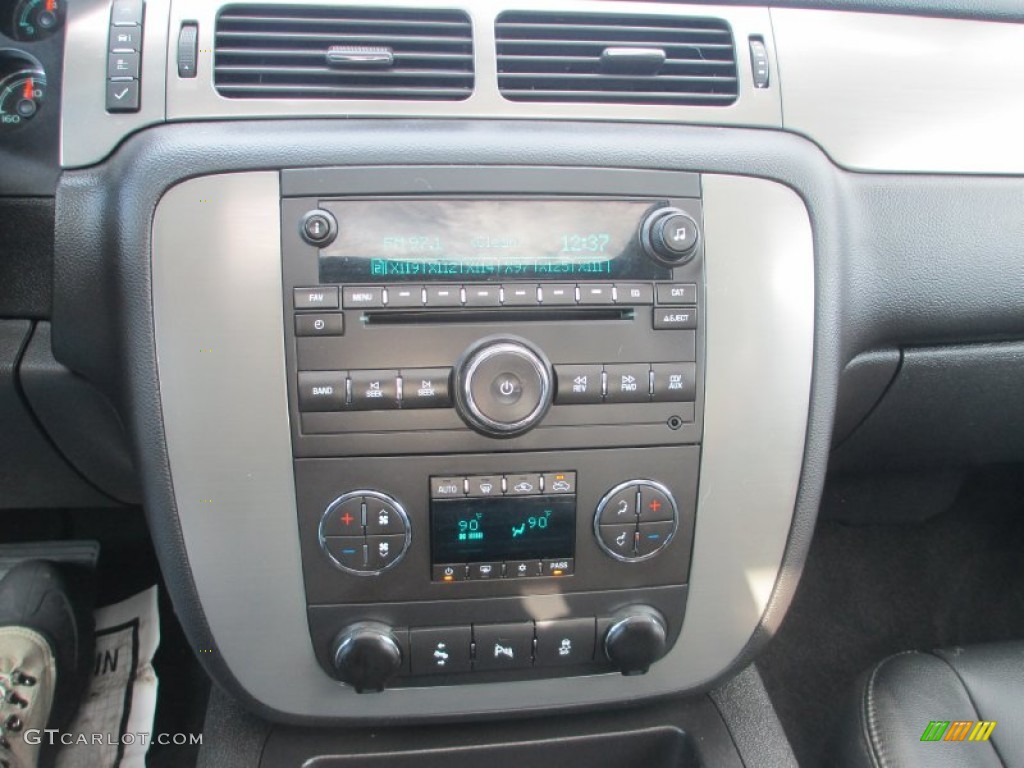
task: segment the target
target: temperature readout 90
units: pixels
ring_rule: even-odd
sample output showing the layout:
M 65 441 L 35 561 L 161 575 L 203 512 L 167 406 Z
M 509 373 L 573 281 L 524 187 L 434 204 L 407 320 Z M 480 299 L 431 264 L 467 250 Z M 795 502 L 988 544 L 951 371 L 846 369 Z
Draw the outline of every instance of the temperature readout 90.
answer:
M 575 497 L 554 495 L 513 498 L 434 500 L 431 507 L 433 562 L 439 563 L 475 562 L 543 558 L 561 558 L 574 556 L 575 530 Z

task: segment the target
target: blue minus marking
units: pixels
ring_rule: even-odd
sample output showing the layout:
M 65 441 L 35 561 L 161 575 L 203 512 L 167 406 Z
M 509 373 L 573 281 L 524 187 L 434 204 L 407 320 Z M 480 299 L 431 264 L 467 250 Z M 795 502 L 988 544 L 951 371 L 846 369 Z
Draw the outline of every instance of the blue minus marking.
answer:
M 357 553 L 355 549 L 350 548 L 348 549 L 343 549 L 341 553 L 345 554 L 349 555 Z
M 651 540 L 656 540 L 660 538 L 660 534 L 649 534 L 648 533 L 647 538 Z

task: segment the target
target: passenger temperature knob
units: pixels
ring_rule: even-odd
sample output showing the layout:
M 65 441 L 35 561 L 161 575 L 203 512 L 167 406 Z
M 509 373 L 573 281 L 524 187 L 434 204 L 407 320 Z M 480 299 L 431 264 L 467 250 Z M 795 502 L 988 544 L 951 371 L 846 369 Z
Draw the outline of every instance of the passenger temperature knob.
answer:
M 626 676 L 646 673 L 651 664 L 661 658 L 667 652 L 667 631 L 664 619 L 654 608 L 640 605 L 628 608 L 616 615 L 604 638 L 604 648 L 607 658 Z
M 377 622 L 361 622 L 344 629 L 335 640 L 332 649 L 332 663 L 338 678 L 354 687 L 359 694 L 365 691 L 382 691 L 386 684 L 402 667 L 402 649 L 388 626 Z

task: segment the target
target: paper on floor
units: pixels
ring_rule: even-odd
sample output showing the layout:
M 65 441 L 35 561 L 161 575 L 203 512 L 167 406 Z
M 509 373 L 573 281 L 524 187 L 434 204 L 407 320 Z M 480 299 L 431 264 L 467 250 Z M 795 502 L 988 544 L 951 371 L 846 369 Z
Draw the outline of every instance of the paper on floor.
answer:
M 158 681 L 151 663 L 160 639 L 157 590 L 154 586 L 119 603 L 95 611 L 96 645 L 92 680 L 75 720 L 62 735 L 62 746 L 55 768 L 143 768 L 151 739 L 157 697 Z

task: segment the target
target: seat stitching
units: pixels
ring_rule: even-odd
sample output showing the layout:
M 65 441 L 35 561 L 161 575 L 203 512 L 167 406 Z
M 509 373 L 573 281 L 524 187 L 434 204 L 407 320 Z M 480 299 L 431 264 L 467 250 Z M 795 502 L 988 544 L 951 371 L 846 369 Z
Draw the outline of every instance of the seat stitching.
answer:
M 960 684 L 972 707 L 978 720 L 982 718 L 980 711 L 971 693 L 970 689 L 956 668 L 943 656 L 933 652 L 934 656 L 942 661 L 952 672 Z M 1004 766 L 1009 765 L 1003 757 L 993 739 L 986 742 L 991 746 L 999 762 Z
M 868 753 L 875 768 L 886 768 L 889 764 L 885 755 L 878 725 L 877 709 L 874 692 L 876 678 L 885 664 L 899 657 L 916 653 L 916 651 L 905 651 L 890 656 L 880 661 L 872 671 L 865 689 L 863 714 L 866 720 L 866 741 L 868 745 Z

